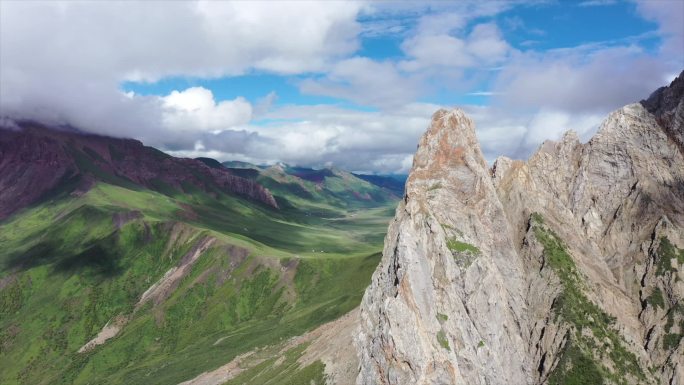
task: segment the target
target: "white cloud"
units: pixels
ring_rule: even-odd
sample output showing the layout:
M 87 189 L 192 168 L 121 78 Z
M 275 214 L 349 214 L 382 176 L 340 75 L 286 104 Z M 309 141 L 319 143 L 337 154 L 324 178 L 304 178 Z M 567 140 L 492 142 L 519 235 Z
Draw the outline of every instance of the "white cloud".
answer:
M 603 114 L 572 114 L 564 111 L 554 110 L 542 110 L 535 115 L 529 124 L 521 145 L 530 149 L 547 139 L 556 140 L 560 138 L 562 134 L 569 130 L 575 131 L 582 140 L 586 141 L 595 133 L 599 125 L 607 117 Z
M 185 156 L 197 156 L 204 152 L 220 160 L 237 159 L 260 163 L 273 163 L 277 161 L 303 165 L 316 165 L 331 164 L 346 169 L 360 171 L 407 172 L 418 140 L 427 127 L 430 115 L 440 106 L 430 104 L 412 103 L 389 111 L 379 112 L 354 111 L 330 106 L 297 106 L 293 105 L 276 108 L 263 116 L 278 123 L 264 125 L 248 125 L 215 133 L 202 133 L 203 151 L 188 145 L 189 150 L 175 150 L 174 154 Z
M 451 67 L 468 67 L 475 64 L 472 57 L 468 52 L 466 42 L 462 39 L 444 34 L 439 35 L 419 35 L 405 41 L 402 45 L 404 52 L 413 59 L 402 62 L 402 68 L 411 71 L 416 71 L 434 66 Z
M 402 49 L 411 59 L 401 63 L 402 68 L 409 71 L 413 71 L 429 69 L 431 70 L 435 67 L 458 68 L 467 68 L 485 65 L 493 65 L 501 62 L 508 54 L 512 50 L 510 46 L 503 38 L 497 26 L 491 22 L 475 25 L 468 36 L 461 38 L 446 34 L 433 34 L 420 32 L 415 36 L 405 40 L 402 44 Z
M 355 21 L 362 4 L 342 2 L 169 2 L 160 7 L 158 3 L 117 1 L 95 2 L 54 1 L 4 2 L 0 3 L 0 114 L 35 118 L 52 122 L 67 122 L 99 132 L 145 139 L 163 137 L 168 116 L 160 98 L 124 96 L 118 89 L 123 80 L 156 80 L 170 75 L 208 77 L 241 74 L 251 70 L 263 70 L 286 74 L 323 70 L 340 57 L 348 55 L 358 47 L 359 24 Z M 208 118 L 199 122 L 206 126 L 217 126 Z
M 477 133 L 489 161 L 502 154 L 524 159 L 543 139 L 559 137 L 566 129 L 575 129 L 586 139 L 609 110 L 644 97 L 681 69 L 684 40 L 682 2 L 656 2 L 639 0 L 637 10 L 644 17 L 658 23 L 663 45 L 658 55 L 641 51 L 638 38 L 551 51 L 516 51 L 491 18 L 518 4 L 514 2 L 359 3 L 355 2 L 170 2 L 162 8 L 151 2 L 0 2 L 0 125 L 4 114 L 69 124 L 98 133 L 134 137 L 178 155 L 237 159 L 260 163 L 278 161 L 306 165 L 330 164 L 357 171 L 407 172 L 417 143 L 438 105 L 416 102 L 436 90 L 492 97 L 494 106 L 464 106 L 478 124 Z M 196 86 L 159 96 L 145 96 L 120 90 L 121 80 L 152 81 L 170 76 L 207 78 L 243 74 L 253 71 L 299 76 L 294 80 L 304 93 L 345 99 L 362 106 L 378 107 L 381 111 L 362 111 L 331 106 L 283 105 L 274 103 L 278 96 L 272 92 L 252 104 L 241 97 L 218 102 L 211 90 Z M 382 59 L 359 56 L 360 36 L 388 36 L 400 37 L 403 57 Z M 507 30 L 525 28 L 523 21 L 510 19 Z M 492 79 L 492 89 L 481 88 Z
M 270 110 L 274 103 L 277 101 L 278 97 L 277 93 L 274 90 L 265 96 L 259 99 L 254 107 L 254 116 L 258 116 L 262 115 Z
M 484 24 L 479 24 L 474 27 L 468 38 L 468 51 L 477 58 L 480 64 L 488 65 L 501 62 L 509 52 L 511 48 L 503 38 L 499 29 L 494 23 L 488 23 Z
M 635 102 L 647 97 L 651 92 L 662 85 L 662 79 L 669 67 L 658 58 L 650 56 L 633 46 L 602 49 L 592 52 L 581 49 L 570 49 L 544 53 L 532 52 L 517 55 L 502 71 L 493 90 L 500 93 L 499 102 L 512 107 L 542 109 L 547 108 L 571 112 L 601 112 L 606 113 L 623 105 Z
M 252 116 L 252 105 L 241 97 L 216 103 L 212 91 L 201 87 L 193 87 L 180 92 L 175 90 L 168 95 L 162 98 L 164 110 L 163 115 L 163 122 L 165 126 L 173 130 L 202 131 L 218 131 L 231 127 L 248 123 Z
M 580 113 L 572 113 L 560 110 L 544 109 L 535 112 L 519 111 L 493 106 L 465 106 L 464 109 L 475 122 L 477 135 L 484 154 L 491 165 L 496 157 L 503 155 L 519 159 L 526 159 L 545 139 L 558 140 L 567 130 L 574 130 L 582 140 L 586 141 L 593 135 L 601 122 L 606 116 L 602 114 Z
M 332 59 L 353 52 L 358 46 L 357 34 L 361 29 L 355 19 L 361 7 L 359 3 L 298 1 L 294 2 L 170 2 L 163 5 L 147 2 L 110 1 L 95 3 L 84 2 L 33 1 L 29 2 L 2 2 L 0 15 L 2 27 L 3 67 L 17 68 L 21 64 L 51 72 L 68 70 L 100 75 L 109 72 L 120 80 L 153 80 L 172 75 L 218 76 L 240 74 L 252 68 L 284 73 L 296 73 L 320 70 Z
M 388 61 L 377 61 L 364 57 L 354 57 L 337 63 L 324 79 L 308 79 L 300 82 L 300 90 L 306 94 L 322 95 L 351 100 L 363 104 L 379 107 L 396 106 L 405 104 L 415 99 L 423 93 L 424 87 L 419 78 L 401 73 L 394 62 Z
M 424 35 L 424 36 L 449 34 L 455 32 L 460 32 L 467 24 L 469 18 L 468 15 L 461 12 L 447 12 L 443 13 L 429 14 L 421 17 L 416 27 L 417 35 Z
M 676 0 L 664 0 L 660 1 L 648 0 L 637 0 L 637 11 L 645 18 L 656 22 L 659 27 L 659 32 L 663 40 L 661 48 L 664 54 L 668 56 L 680 70 L 684 62 L 684 2 Z

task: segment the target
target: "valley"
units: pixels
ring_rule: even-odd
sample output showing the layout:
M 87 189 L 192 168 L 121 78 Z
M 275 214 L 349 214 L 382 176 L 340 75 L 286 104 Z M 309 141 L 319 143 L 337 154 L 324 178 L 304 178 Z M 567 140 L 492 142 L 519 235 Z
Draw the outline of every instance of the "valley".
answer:
M 206 371 L 211 371 L 254 349 L 261 349 L 261 361 L 300 354 L 308 342 L 294 345 L 281 354 L 276 347 L 356 308 L 379 260 L 384 235 L 398 199 L 393 193 L 345 173 L 343 179 L 332 173 L 313 183 L 281 171 L 277 177 L 288 179 L 289 185 L 274 179 L 271 183 L 278 208 L 221 190 L 208 193 L 188 184 L 177 191 L 146 188 L 135 184 L 117 184 L 88 170 L 77 172 L 80 178 L 91 180 L 86 191 L 77 182 L 48 197 L 42 197 L 0 223 L 0 262 L 3 268 L 0 277 L 0 382 L 4 384 L 137 384 L 171 384 L 189 380 Z M 324 364 L 317 358 L 306 365 L 290 364 L 288 373 L 295 383 L 309 384 L 309 380 L 323 378 Z M 314 191 L 303 198 L 291 194 L 293 184 Z M 363 199 L 370 191 L 378 200 Z M 330 184 L 338 190 L 330 191 L 325 184 Z

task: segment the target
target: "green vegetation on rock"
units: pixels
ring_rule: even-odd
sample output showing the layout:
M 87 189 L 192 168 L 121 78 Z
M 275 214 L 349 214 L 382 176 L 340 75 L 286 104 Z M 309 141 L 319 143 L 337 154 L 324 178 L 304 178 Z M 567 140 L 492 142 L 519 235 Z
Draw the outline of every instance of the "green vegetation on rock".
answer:
M 561 358 L 556 368 L 550 377 L 548 383 L 551 385 L 581 385 L 592 384 L 599 385 L 605 383 L 601 368 L 595 363 L 595 358 L 587 354 L 572 341 L 568 341 L 561 354 Z
M 684 336 L 684 334 L 678 333 L 669 333 L 664 335 L 663 342 L 663 348 L 666 350 L 670 350 L 676 348 L 679 344 Z
M 437 334 L 436 336 L 437 340 L 441 347 L 447 350 L 451 350 L 449 344 L 446 334 L 444 330 L 440 330 Z
M 651 295 L 647 297 L 646 302 L 655 308 L 665 308 L 665 300 L 662 291 L 657 286 L 653 291 Z
M 679 249 L 671 243 L 667 237 L 661 237 L 657 252 L 657 264 L 656 275 L 661 276 L 668 272 L 674 271 L 671 262 L 672 258 L 676 260 L 679 265 L 684 264 L 684 250 Z
M 666 333 L 663 339 L 663 348 L 667 350 L 674 349 L 679 345 L 684 337 L 684 305 L 678 303 L 669 309 L 667 316 L 667 320 L 664 328 Z M 673 329 L 675 325 L 675 318 L 676 316 L 680 317 L 679 329 L 679 333 L 674 333 Z
M 556 299 L 553 306 L 557 321 L 568 323 L 571 327 L 570 335 L 561 356 L 560 361 L 553 371 L 549 380 L 549 384 L 602 384 L 606 379 L 621 385 L 629 383 L 629 375 L 640 380 L 644 380 L 644 374 L 638 371 L 638 363 L 635 355 L 625 348 L 625 343 L 613 325 L 616 320 L 604 312 L 584 294 L 586 286 L 572 258 L 568 253 L 564 244 L 557 235 L 540 220 L 532 215 L 532 226 L 536 238 L 544 248 L 544 260 L 558 277 L 563 288 L 562 292 Z M 598 363 L 604 360 L 610 360 L 611 364 L 607 367 Z
M 453 252 L 457 252 L 461 253 L 466 252 L 477 255 L 480 254 L 480 250 L 476 246 L 463 242 L 457 240 L 452 238 L 452 239 L 447 240 L 447 247 Z

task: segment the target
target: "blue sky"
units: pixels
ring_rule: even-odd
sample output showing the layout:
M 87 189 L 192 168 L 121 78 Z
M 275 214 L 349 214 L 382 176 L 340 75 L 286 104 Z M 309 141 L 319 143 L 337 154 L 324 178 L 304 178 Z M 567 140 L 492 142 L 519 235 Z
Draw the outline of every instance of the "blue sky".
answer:
M 265 163 L 280 161 L 309 166 L 333 165 L 357 171 L 380 172 L 407 172 L 417 142 L 435 109 L 459 106 L 474 118 L 483 150 L 490 161 L 500 154 L 525 159 L 544 139 L 554 139 L 572 128 L 586 141 L 609 111 L 638 100 L 669 81 L 684 68 L 684 2 L 674 0 L 592 1 L 546 1 L 372 2 L 171 2 L 163 5 L 140 2 L 2 2 L 0 16 L 0 115 L 67 123 L 101 134 L 135 137 L 178 156 L 205 156 Z
M 549 50 L 595 44 L 618 46 L 633 40 L 648 53 L 655 54 L 661 39 L 655 32 L 658 26 L 655 22 L 646 20 L 638 14 L 636 4 L 629 2 L 590 3 L 575 1 L 560 1 L 518 6 L 497 15 L 477 18 L 470 21 L 464 30 L 468 33 L 475 24 L 494 22 L 500 27 L 510 45 L 519 50 Z M 374 109 L 369 106 L 358 106 L 346 99 L 302 93 L 297 85 L 304 79 L 322 75 L 315 73 L 307 73 L 299 75 L 284 75 L 267 71 L 250 71 L 244 75 L 216 78 L 206 78 L 179 76 L 166 78 L 155 82 L 122 82 L 121 89 L 143 95 L 168 95 L 171 91 L 197 87 L 202 87 L 212 90 L 216 101 L 229 100 L 242 96 L 252 103 L 257 103 L 273 91 L 277 96 L 275 105 L 297 104 L 303 105 L 329 104 L 351 108 Z M 401 60 L 405 58 L 401 46 L 406 35 L 416 24 L 423 15 L 431 13 L 428 8 L 411 16 L 385 17 L 379 19 L 395 23 L 401 32 L 379 35 L 362 33 L 359 49 L 354 54 L 376 60 Z M 482 78 L 464 90 L 453 91 L 450 87 L 444 87 L 438 83 L 433 84 L 434 90 L 419 99 L 420 101 L 445 105 L 473 104 L 484 105 L 489 103 L 489 97 L 472 93 L 491 91 L 490 79 L 496 74 L 488 74 L 489 69 L 477 70 Z M 361 24 L 379 21 L 371 16 L 361 15 L 357 19 Z

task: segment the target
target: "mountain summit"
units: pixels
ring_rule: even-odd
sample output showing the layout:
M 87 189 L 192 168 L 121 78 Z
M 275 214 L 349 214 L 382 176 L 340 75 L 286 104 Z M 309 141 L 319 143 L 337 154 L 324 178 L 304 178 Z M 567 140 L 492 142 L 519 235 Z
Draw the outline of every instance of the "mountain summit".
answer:
M 659 90 L 640 104 L 630 104 L 610 114 L 591 141 L 583 145 L 572 131 L 557 142 L 547 140 L 527 162 L 500 157 L 489 170 L 476 140 L 474 123 L 459 109 L 434 113 L 431 125 L 421 139 L 407 183 L 405 199 L 400 203 L 386 237 L 383 258 L 362 301 L 360 327 L 356 342 L 361 364 L 357 384 L 600 384 L 684 384 L 684 226 L 683 73 L 668 87 Z

